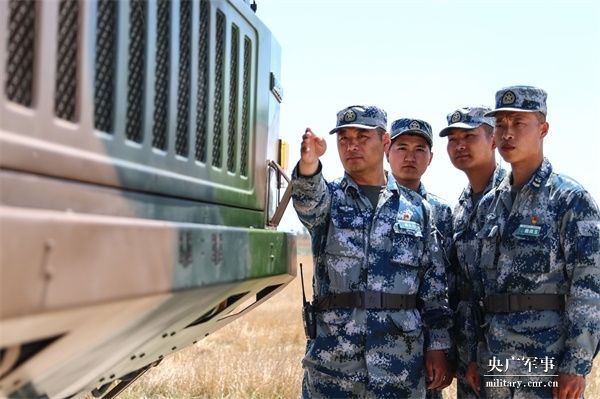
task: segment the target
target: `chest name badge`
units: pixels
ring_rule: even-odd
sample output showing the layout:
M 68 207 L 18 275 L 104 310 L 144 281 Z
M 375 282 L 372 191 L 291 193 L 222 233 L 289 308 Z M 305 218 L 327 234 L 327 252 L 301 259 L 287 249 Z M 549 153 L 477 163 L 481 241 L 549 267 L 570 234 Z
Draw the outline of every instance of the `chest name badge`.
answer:
M 541 226 L 527 225 L 521 224 L 523 225 L 520 225 L 517 231 L 517 235 L 529 236 L 533 237 L 537 237 L 539 236 L 541 231 Z
M 394 232 L 398 232 L 402 229 L 414 231 L 420 231 L 420 227 L 418 223 L 410 221 L 405 221 L 399 220 L 394 225 Z

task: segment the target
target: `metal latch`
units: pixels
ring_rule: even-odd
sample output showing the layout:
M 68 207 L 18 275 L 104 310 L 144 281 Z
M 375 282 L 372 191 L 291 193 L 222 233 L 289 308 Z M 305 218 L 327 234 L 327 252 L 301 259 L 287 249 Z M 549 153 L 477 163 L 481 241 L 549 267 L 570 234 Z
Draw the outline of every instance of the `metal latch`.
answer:
M 291 198 L 292 187 L 291 180 L 286 173 L 277 162 L 269 159 L 268 164 L 270 168 L 274 169 L 278 176 L 283 177 L 287 182 L 287 187 L 282 197 L 277 204 L 275 211 L 272 217 L 269 214 L 267 225 L 273 227 L 277 227 L 279 224 L 284 213 Z M 280 183 L 279 185 L 280 178 L 276 178 L 278 179 L 274 179 L 277 184 L 277 188 L 272 187 L 273 182 L 269 181 L 269 190 L 276 190 L 278 199 L 279 193 Z M 271 205 L 267 203 L 267 209 Z

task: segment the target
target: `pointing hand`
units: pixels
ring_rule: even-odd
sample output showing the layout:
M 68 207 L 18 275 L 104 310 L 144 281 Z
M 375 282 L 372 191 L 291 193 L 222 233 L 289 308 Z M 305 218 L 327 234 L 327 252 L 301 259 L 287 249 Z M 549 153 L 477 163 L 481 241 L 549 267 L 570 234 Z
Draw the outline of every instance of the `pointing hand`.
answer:
M 327 148 L 327 144 L 325 139 L 317 135 L 308 127 L 302 137 L 301 150 L 301 156 L 299 164 L 299 174 L 307 176 L 313 175 L 317 171 L 319 158 L 324 154 Z

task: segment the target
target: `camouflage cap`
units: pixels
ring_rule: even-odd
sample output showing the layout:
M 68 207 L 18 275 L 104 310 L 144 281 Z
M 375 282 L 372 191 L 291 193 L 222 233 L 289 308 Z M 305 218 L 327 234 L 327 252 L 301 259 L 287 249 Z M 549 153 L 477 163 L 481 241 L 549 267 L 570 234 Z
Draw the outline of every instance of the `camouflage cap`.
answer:
M 460 108 L 447 115 L 448 126 L 440 131 L 439 136 L 443 137 L 447 136 L 451 128 L 469 129 L 473 129 L 478 127 L 484 123 L 494 127 L 496 121 L 491 117 L 485 117 L 485 114 L 492 111 L 490 107 L 486 106 L 481 106 L 477 107 L 466 107 Z
M 502 111 L 529 112 L 540 112 L 547 116 L 547 108 L 546 104 L 547 94 L 543 89 L 530 86 L 511 86 L 500 89 L 496 93 L 496 109 L 485 114 L 486 117 L 493 117 L 497 112 Z
M 367 129 L 381 128 L 387 131 L 387 114 L 384 110 L 374 106 L 353 105 L 340 110 L 337 114 L 337 123 L 335 128 L 330 131 L 330 134 L 336 133 L 339 129 L 347 127 L 353 127 Z
M 391 129 L 390 133 L 392 142 L 396 138 L 403 134 L 408 134 L 408 133 L 422 136 L 428 143 L 431 148 L 433 144 L 433 135 L 431 126 L 426 122 L 418 119 L 402 118 L 392 122 Z

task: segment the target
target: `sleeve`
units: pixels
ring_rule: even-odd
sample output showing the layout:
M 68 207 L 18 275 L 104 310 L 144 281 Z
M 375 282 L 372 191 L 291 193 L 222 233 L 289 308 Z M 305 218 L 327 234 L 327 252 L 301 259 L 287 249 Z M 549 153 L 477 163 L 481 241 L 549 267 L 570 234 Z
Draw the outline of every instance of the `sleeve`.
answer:
M 482 271 L 478 263 L 474 268 L 474 272 L 471 283 L 471 295 L 468 305 L 468 309 L 470 316 L 465 326 L 465 335 L 467 339 L 467 344 L 469 352 L 469 358 L 470 362 L 477 362 L 478 358 L 477 354 L 479 341 L 483 339 L 483 324 L 485 323 L 483 310 L 481 309 L 480 304 L 483 300 L 485 293 Z M 475 222 L 471 228 L 475 229 L 477 234 L 482 228 L 493 202 L 494 198 L 493 194 L 488 193 L 481 199 L 476 211 Z M 474 247 L 471 249 L 477 253 L 477 259 L 481 259 L 481 244 L 480 240 L 475 240 Z
M 442 214 L 442 222 L 441 229 L 442 239 L 441 244 L 443 248 L 446 255 L 446 259 L 448 263 L 450 262 L 452 247 L 453 232 L 452 211 L 451 207 L 449 205 L 444 207 Z
M 322 165 L 320 161 L 316 174 L 312 176 L 301 176 L 298 172 L 298 163 L 294 168 L 291 181 L 292 187 L 292 199 L 294 208 L 296 211 L 299 219 L 311 234 L 318 228 L 324 224 L 330 207 L 331 199 L 327 184 L 322 175 Z
M 460 273 L 460 266 L 457 253 L 456 247 L 453 241 L 448 250 L 448 264 L 446 268 L 446 276 L 448 288 L 448 293 L 449 305 L 452 310 L 456 311 L 458 304 L 460 300 L 460 296 L 458 290 L 458 280 Z
M 424 272 L 420 282 L 418 294 L 418 302 L 423 323 L 425 344 L 425 350 L 441 350 L 451 348 L 450 330 L 453 324 L 453 315 L 448 303 L 447 286 L 444 261 L 441 246 L 438 240 L 435 229 L 427 229 L 428 233 L 425 237 L 425 250 L 423 254 L 422 264 L 424 268 Z M 433 222 L 430 211 L 426 215 L 431 227 Z
M 565 353 L 559 365 L 559 371 L 570 374 L 585 375 L 589 374 L 593 364 L 593 360 L 599 350 L 600 332 L 600 216 L 597 205 L 586 191 L 576 193 L 574 200 L 570 202 L 562 219 L 560 238 L 566 261 L 567 274 L 571 279 L 570 293 L 567 307 L 568 327 L 565 345 Z
M 451 207 L 448 205 L 443 207 L 439 215 L 439 219 L 437 224 L 438 234 L 439 234 L 438 239 L 443 252 L 443 258 L 445 269 L 449 303 L 450 309 L 455 309 L 457 302 L 457 294 L 456 281 L 458 269 L 458 260 L 456 257 L 456 250 L 453 243 L 453 228 L 452 211 Z

